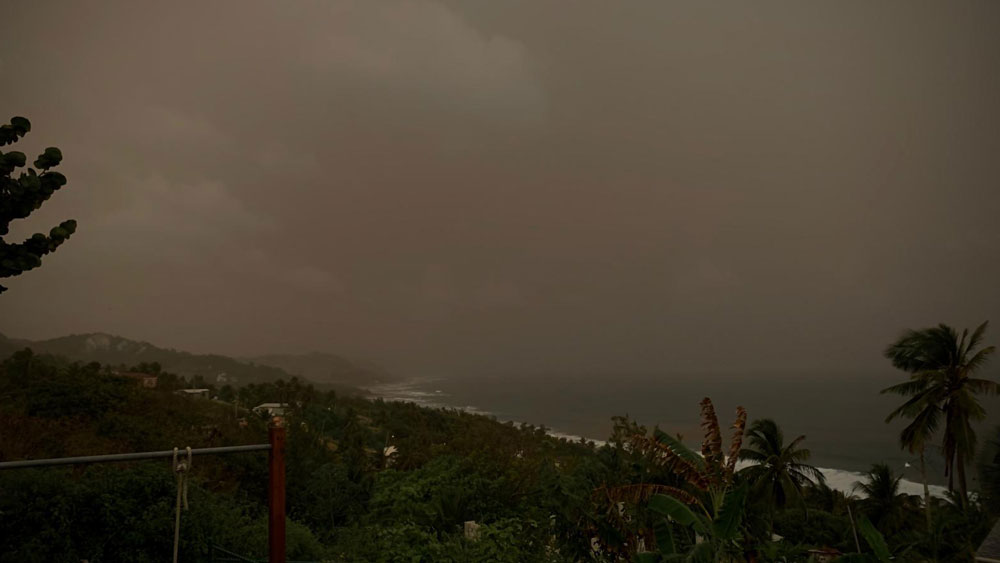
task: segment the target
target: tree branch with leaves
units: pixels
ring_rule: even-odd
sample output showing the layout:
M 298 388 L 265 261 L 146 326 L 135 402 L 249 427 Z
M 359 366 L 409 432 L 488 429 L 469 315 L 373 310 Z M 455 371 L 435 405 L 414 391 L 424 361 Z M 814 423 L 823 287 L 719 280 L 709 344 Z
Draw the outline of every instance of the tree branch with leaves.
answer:
M 12 221 L 25 218 L 35 211 L 57 191 L 67 183 L 66 176 L 52 170 L 62 161 L 62 153 L 57 147 L 49 147 L 33 161 L 33 166 L 15 176 L 16 171 L 25 166 L 27 159 L 24 153 L 18 151 L 0 152 L 0 278 L 13 277 L 40 266 L 42 257 L 54 251 L 76 231 L 76 220 L 64 221 L 49 231 L 48 235 L 37 233 L 20 243 L 9 243 L 3 239 L 9 234 L 9 226 Z M 8 124 L 0 126 L 0 147 L 14 144 L 30 131 L 30 122 L 24 117 L 13 117 Z M 0 294 L 7 289 L 0 285 Z

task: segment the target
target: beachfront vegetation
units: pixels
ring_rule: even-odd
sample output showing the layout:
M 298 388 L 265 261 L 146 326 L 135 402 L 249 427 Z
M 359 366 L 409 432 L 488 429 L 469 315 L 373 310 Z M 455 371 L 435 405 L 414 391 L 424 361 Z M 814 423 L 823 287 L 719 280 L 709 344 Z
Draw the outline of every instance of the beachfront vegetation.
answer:
M 954 489 L 954 475 L 958 474 L 961 503 L 966 503 L 968 496 L 966 465 L 974 460 L 978 440 L 971 423 L 985 419 L 986 414 L 976 395 L 1000 394 L 1000 384 L 991 380 L 973 377 L 984 366 L 995 351 L 995 346 L 981 347 L 988 323 L 984 322 L 970 334 L 966 329 L 961 335 L 952 327 L 942 324 L 932 328 L 908 331 L 887 349 L 885 353 L 895 367 L 911 374 L 909 381 L 886 388 L 882 393 L 896 393 L 910 398 L 887 417 L 888 422 L 899 416 L 912 420 L 901 434 L 901 445 L 912 451 L 922 451 L 943 421 L 942 446 L 949 491 Z
M 773 530 L 773 519 L 776 511 L 786 508 L 790 500 L 805 509 L 805 497 L 804 492 L 807 487 L 824 483 L 824 476 L 818 469 L 806 463 L 811 456 L 810 450 L 800 447 L 806 438 L 802 434 L 786 445 L 781 428 L 772 419 L 762 419 L 754 422 L 750 427 L 748 433 L 750 447 L 742 449 L 739 454 L 739 458 L 751 464 L 740 472 L 749 483 L 753 483 L 755 499 L 768 507 L 770 523 Z
M 982 495 L 930 497 L 930 533 L 920 497 L 900 493 L 899 478 L 886 466 L 874 465 L 852 492 L 832 490 L 808 461 L 807 437 L 787 441 L 778 422 L 761 417 L 747 425 L 747 413 L 740 408 L 728 430 L 722 428 L 710 400 L 701 403 L 703 437 L 700 453 L 680 437 L 618 416 L 606 445 L 552 438 L 543 428 L 507 423 L 455 410 L 432 409 L 322 390 L 298 379 L 211 390 L 218 400 L 194 400 L 172 392 L 193 382 L 150 364 L 130 366 L 127 371 L 158 373 L 160 386 L 147 390 L 107 365 L 73 363 L 23 350 L 0 363 L 0 460 L 259 443 L 266 434 L 267 418 L 246 408 L 260 402 L 288 402 L 288 556 L 297 560 L 366 561 L 806 561 L 812 550 L 837 551 L 848 561 L 967 560 L 996 517 L 996 481 L 1000 465 L 997 449 L 985 449 L 979 465 L 984 485 Z M 170 557 L 175 482 L 168 463 L 137 462 L 117 465 L 0 471 L 0 561 L 155 561 Z M 266 462 L 260 454 L 195 458 L 189 510 L 181 518 L 181 559 L 207 560 L 213 545 L 254 558 L 266 553 Z M 1000 448 L 1000 433 L 985 441 Z

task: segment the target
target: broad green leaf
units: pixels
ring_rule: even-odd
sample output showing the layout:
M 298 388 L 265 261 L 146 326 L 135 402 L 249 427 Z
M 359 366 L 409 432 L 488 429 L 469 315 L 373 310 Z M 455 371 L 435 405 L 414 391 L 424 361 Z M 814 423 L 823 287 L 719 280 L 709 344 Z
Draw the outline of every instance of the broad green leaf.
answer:
M 668 520 L 665 518 L 654 521 L 654 532 L 659 552 L 664 555 L 672 555 L 676 553 L 676 548 L 671 528 Z
M 681 441 L 660 429 L 656 429 L 654 433 L 656 440 L 665 445 L 677 456 L 698 468 L 703 470 L 705 466 L 704 458 L 700 455 L 686 446 Z
M 879 561 L 886 562 L 890 561 L 891 554 L 883 536 L 864 515 L 860 515 L 857 520 L 858 531 L 872 549 Z
M 718 538 L 724 540 L 731 540 L 736 538 L 739 532 L 739 527 L 743 517 L 745 509 L 745 504 L 748 488 L 745 483 L 737 488 L 729 491 L 724 497 L 723 504 L 713 523 L 713 527 Z
M 667 495 L 657 494 L 650 497 L 649 505 L 649 509 L 656 513 L 670 518 L 682 525 L 687 526 L 694 526 L 700 528 L 700 523 L 697 517 L 688 506 L 677 499 Z

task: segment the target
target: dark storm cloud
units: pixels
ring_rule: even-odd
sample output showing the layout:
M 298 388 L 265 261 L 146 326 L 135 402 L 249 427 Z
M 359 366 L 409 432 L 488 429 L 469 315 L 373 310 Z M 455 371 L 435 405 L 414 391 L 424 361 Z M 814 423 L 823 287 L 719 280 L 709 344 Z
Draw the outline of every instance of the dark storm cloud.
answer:
M 682 6 L 659 3 L 359 2 L 102 3 L 70 6 L 23 1 L 3 10 L 0 108 L 33 119 L 28 147 L 61 146 L 70 185 L 20 228 L 22 235 L 68 216 L 80 220 L 79 233 L 41 268 L 12 281 L 0 304 L 0 331 L 29 338 L 100 329 L 185 349 L 239 353 L 320 349 L 366 355 L 404 373 L 475 373 L 491 371 L 818 372 L 878 368 L 880 347 L 902 327 L 946 321 L 962 325 L 997 316 L 1000 269 L 996 262 L 1000 128 L 1000 85 L 994 65 L 1000 9 L 994 4 L 742 3 Z

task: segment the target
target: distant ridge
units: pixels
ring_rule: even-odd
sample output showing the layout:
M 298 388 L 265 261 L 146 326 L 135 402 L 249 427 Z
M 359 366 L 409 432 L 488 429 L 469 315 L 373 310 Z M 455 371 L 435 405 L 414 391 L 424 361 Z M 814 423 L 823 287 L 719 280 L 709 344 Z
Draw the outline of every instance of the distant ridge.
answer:
M 90 362 L 95 361 L 103 364 L 132 366 L 144 362 L 158 362 L 164 371 L 186 376 L 200 375 L 209 383 L 239 385 L 286 379 L 296 376 L 309 380 L 314 383 L 344 386 L 361 386 L 395 380 L 390 374 L 379 368 L 354 362 L 332 354 L 315 353 L 303 355 L 271 355 L 245 360 L 214 354 L 197 354 L 158 347 L 150 343 L 103 333 L 87 333 L 36 341 L 9 338 L 0 334 L 0 358 L 5 358 L 16 351 L 28 347 L 39 353 L 45 353 L 66 358 L 73 361 Z
M 295 355 L 285 354 L 272 354 L 253 357 L 248 359 L 249 362 L 260 365 L 273 366 L 281 369 L 290 374 L 318 382 L 327 381 L 356 386 L 363 386 L 400 380 L 377 365 L 352 361 L 334 354 L 313 352 L 313 353 Z

